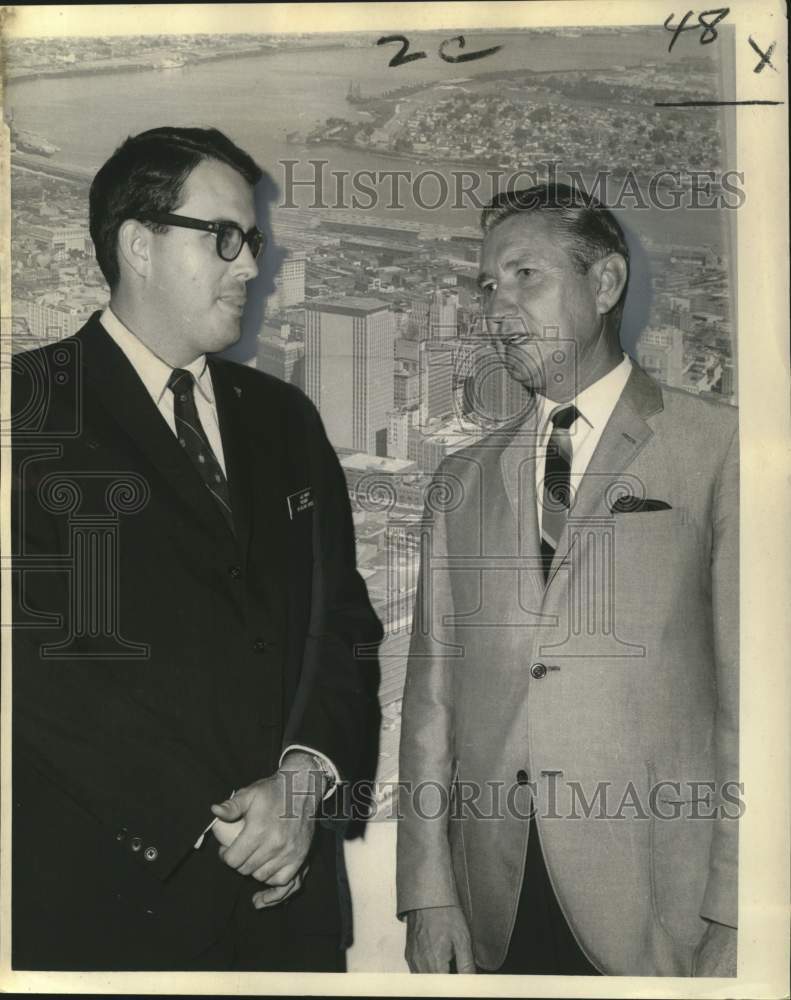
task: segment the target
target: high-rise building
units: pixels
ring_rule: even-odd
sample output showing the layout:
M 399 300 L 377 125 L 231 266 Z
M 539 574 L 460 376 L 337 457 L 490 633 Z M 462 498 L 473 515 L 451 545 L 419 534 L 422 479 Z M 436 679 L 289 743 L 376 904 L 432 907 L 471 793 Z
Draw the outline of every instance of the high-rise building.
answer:
M 466 389 L 473 370 L 473 362 L 475 354 L 475 344 L 467 340 L 460 338 L 455 341 L 455 351 L 453 381 L 454 413 L 457 417 L 463 419 L 468 413 Z
M 412 372 L 416 372 L 417 368 L 419 352 L 419 342 L 411 339 L 400 338 L 395 340 L 394 349 L 394 355 L 396 362 L 400 362 Z
M 383 456 L 387 455 L 388 413 L 393 409 L 394 391 L 394 321 L 388 303 L 375 299 L 351 297 L 327 301 L 311 300 L 307 303 L 305 341 L 305 390 L 320 412 L 330 439 L 334 446 Z
M 388 457 L 405 460 L 408 458 L 409 430 L 414 422 L 415 411 L 397 409 L 388 412 Z
M 406 362 L 396 361 L 394 373 L 394 404 L 396 408 L 406 408 L 418 405 L 420 394 L 419 377 L 417 373 L 412 371 Z
M 736 371 L 733 365 L 730 361 L 726 361 L 723 365 L 719 390 L 724 399 L 732 399 L 736 394 Z
M 523 385 L 512 376 L 495 350 L 484 343 L 473 341 L 466 341 L 457 355 L 456 371 L 457 397 L 457 411 L 468 420 L 484 429 L 495 427 L 526 415 L 529 403 L 529 397 Z
M 421 424 L 425 425 L 430 420 L 446 418 L 454 413 L 454 402 L 453 389 L 455 356 L 453 343 L 446 343 L 439 341 L 425 341 L 420 343 L 419 367 Z
M 302 388 L 302 379 L 300 375 L 302 367 L 300 363 L 304 355 L 304 343 L 292 338 L 289 323 L 283 323 L 278 326 L 264 325 L 258 339 L 257 368 L 286 382 L 295 384 Z
M 411 303 L 410 316 L 410 331 L 415 340 L 423 341 L 429 337 L 429 302 L 420 298 L 413 298 Z
M 306 264 L 305 254 L 298 252 L 292 254 L 282 262 L 281 269 L 274 279 L 275 289 L 270 298 L 267 311 L 271 314 L 283 311 L 288 308 L 302 303 L 305 299 L 305 286 Z
M 641 334 L 637 346 L 637 361 L 646 372 L 665 385 L 681 388 L 684 363 L 683 331 L 673 327 L 665 327 L 660 329 L 646 329 Z
M 457 292 L 448 290 L 437 289 L 433 294 L 429 306 L 428 329 L 429 339 L 433 341 L 450 339 L 457 337 L 457 315 L 459 303 L 459 297 Z

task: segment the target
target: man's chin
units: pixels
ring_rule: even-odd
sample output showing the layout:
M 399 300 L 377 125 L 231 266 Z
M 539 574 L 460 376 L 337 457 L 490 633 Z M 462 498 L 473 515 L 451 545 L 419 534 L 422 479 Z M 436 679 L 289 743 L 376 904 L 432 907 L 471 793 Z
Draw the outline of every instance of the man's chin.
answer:
M 234 346 L 240 341 L 242 334 L 241 324 L 238 321 L 234 324 L 225 324 L 221 329 L 216 329 L 211 337 L 207 342 L 206 353 L 220 353 Z

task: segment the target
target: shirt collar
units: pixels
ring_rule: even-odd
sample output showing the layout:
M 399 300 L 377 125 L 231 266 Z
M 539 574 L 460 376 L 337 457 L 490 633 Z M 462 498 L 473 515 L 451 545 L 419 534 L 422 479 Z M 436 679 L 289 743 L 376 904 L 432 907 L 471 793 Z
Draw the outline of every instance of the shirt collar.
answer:
M 631 359 L 625 353 L 620 363 L 599 379 L 585 389 L 572 401 L 590 428 L 603 428 L 609 419 L 622 393 L 631 372 Z M 558 407 L 558 403 L 536 392 L 539 408 L 540 427 L 545 427 L 553 411 Z
M 101 324 L 130 362 L 158 407 L 167 388 L 167 384 L 173 369 L 126 327 L 108 305 L 100 317 Z M 209 403 L 214 404 L 213 388 L 206 357 L 205 353 L 183 368 L 192 373 L 199 391 Z

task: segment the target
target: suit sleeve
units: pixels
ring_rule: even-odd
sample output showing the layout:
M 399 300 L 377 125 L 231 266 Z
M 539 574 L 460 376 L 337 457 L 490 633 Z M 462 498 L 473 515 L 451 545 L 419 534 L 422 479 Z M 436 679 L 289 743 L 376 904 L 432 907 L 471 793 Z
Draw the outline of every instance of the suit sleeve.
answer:
M 713 510 L 712 568 L 712 590 L 717 696 L 715 723 L 715 745 L 719 815 L 712 838 L 708 877 L 701 912 L 702 917 L 733 927 L 737 927 L 738 851 L 738 826 L 733 798 L 738 796 L 739 714 L 739 478 L 737 425 L 730 443 L 715 492 Z M 723 801 L 723 789 L 730 792 L 731 802 Z
M 285 729 L 283 748 L 293 745 L 308 747 L 332 761 L 343 781 L 353 781 L 363 777 L 365 752 L 377 738 L 379 720 L 377 646 L 384 632 L 369 600 L 365 583 L 357 572 L 354 532 L 345 477 L 315 408 L 302 396 L 306 442 L 314 501 L 313 524 L 313 571 L 310 618 L 298 690 Z
M 429 795 L 423 796 L 419 789 L 441 788 L 440 800 L 449 803 L 453 776 L 454 707 L 453 702 L 453 680 L 454 660 L 446 655 L 450 638 L 446 620 L 454 609 L 448 569 L 431 570 L 431 559 L 448 555 L 445 516 L 426 507 L 419 576 L 402 711 L 399 775 L 400 805 L 397 844 L 397 911 L 400 918 L 409 910 L 460 904 L 452 869 L 448 832 L 448 809 L 428 805 Z

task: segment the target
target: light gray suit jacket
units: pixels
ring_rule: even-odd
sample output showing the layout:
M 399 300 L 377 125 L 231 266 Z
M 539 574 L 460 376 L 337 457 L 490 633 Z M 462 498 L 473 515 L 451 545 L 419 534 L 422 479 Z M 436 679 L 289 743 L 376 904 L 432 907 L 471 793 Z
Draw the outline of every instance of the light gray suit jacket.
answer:
M 461 905 L 469 921 L 477 964 L 496 969 L 505 957 L 516 915 L 533 806 L 550 878 L 573 933 L 592 962 L 605 974 L 691 975 L 693 954 L 709 919 L 737 926 L 738 716 L 738 414 L 734 408 L 660 386 L 636 365 L 581 482 L 545 588 L 541 568 L 535 480 L 535 427 L 531 418 L 446 459 L 436 475 L 434 501 L 427 506 L 423 555 L 403 706 L 400 775 L 402 785 L 397 874 L 399 912 L 432 906 Z M 619 493 L 667 503 L 671 508 L 612 513 Z

